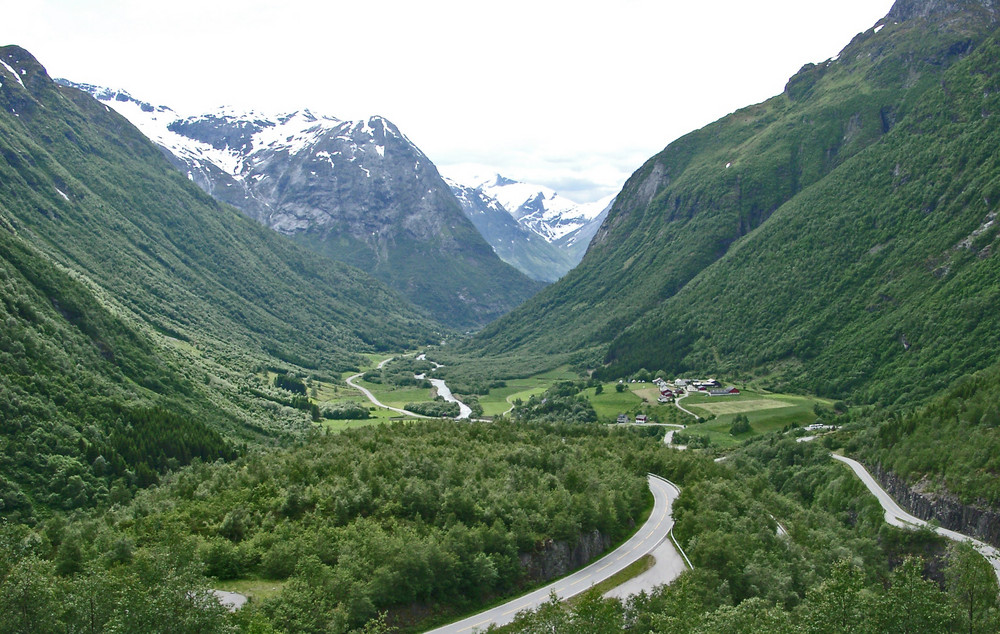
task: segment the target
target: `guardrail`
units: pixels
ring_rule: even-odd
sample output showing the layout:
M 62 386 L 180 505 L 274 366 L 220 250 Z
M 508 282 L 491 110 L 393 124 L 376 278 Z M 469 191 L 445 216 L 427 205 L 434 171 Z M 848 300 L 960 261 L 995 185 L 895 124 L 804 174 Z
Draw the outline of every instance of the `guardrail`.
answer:
M 683 549 L 677 540 L 673 533 L 673 527 L 668 532 L 668 536 L 675 547 L 682 556 L 689 569 L 694 569 L 693 565 Z M 679 486 L 671 481 L 656 474 L 648 473 L 648 476 L 662 481 L 676 489 L 679 493 L 681 489 Z

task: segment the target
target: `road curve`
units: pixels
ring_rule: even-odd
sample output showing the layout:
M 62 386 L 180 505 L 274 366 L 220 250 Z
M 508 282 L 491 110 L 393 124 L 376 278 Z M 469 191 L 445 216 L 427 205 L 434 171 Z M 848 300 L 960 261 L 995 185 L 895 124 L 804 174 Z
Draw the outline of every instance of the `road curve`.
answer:
M 354 382 L 357 379 L 364 375 L 362 374 L 356 374 L 346 379 L 346 383 L 351 387 L 359 391 L 370 401 L 377 406 L 385 409 L 416 418 L 431 418 L 407 410 L 390 406 L 379 401 L 370 391 Z
M 898 504 L 879 484 L 863 465 L 855 460 L 835 454 L 829 454 L 836 460 L 848 465 L 856 475 L 876 497 L 885 511 L 885 521 L 891 525 L 903 528 L 928 527 L 935 532 L 954 541 L 964 541 L 970 543 L 991 564 L 1000 582 L 1000 551 L 994 547 L 976 539 L 954 531 L 940 527 L 931 525 L 903 510 Z
M 674 402 L 676 407 L 683 412 L 689 415 L 698 420 L 700 417 L 689 410 L 683 407 L 680 403 L 680 401 L 688 396 L 688 394 L 685 390 L 685 392 L 682 396 L 676 397 Z
M 372 392 L 353 382 L 363 376 L 363 372 L 347 378 L 345 382 L 351 387 L 359 391 L 371 402 L 377 406 L 385 409 L 416 418 L 431 418 L 404 409 L 392 407 L 382 403 L 376 398 Z M 379 370 L 387 363 L 396 357 L 390 357 L 381 361 L 377 366 Z
M 650 489 L 654 496 L 654 508 L 645 524 L 624 544 L 604 557 L 582 569 L 555 582 L 501 605 L 448 625 L 430 631 L 429 634 L 469 634 L 495 624 L 501 626 L 511 622 L 519 611 L 538 608 L 549 599 L 550 593 L 555 592 L 560 599 L 566 599 L 582 592 L 622 570 L 655 549 L 666 539 L 673 523 L 670 511 L 673 502 L 679 494 L 679 489 L 664 479 L 651 475 L 648 479 Z

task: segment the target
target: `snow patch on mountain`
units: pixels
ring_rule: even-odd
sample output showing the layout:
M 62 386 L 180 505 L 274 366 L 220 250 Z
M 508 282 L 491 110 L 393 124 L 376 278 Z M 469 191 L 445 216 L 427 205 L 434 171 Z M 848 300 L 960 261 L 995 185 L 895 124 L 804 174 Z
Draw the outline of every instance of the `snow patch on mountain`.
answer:
M 572 239 L 572 234 L 594 223 L 608 207 L 615 196 L 588 203 L 578 203 L 560 195 L 556 191 L 544 186 L 524 183 L 496 174 L 484 178 L 473 174 L 460 175 L 456 174 L 454 180 L 466 186 L 480 191 L 499 202 L 521 225 L 550 242 L 556 242 L 567 238 Z
M 4 61 L 0 60 L 0 64 L 10 73 L 21 86 L 24 89 L 24 84 L 20 76 L 16 70 Z M 23 70 L 21 74 L 24 74 Z
M 206 168 L 209 163 L 239 181 L 250 175 L 253 166 L 262 159 L 261 152 L 284 151 L 294 155 L 312 146 L 324 135 L 345 123 L 333 117 L 315 115 L 307 110 L 278 114 L 267 114 L 255 111 L 245 111 L 225 106 L 208 113 L 185 115 L 165 106 L 154 106 L 134 98 L 128 92 L 84 84 L 70 84 L 87 91 L 126 118 L 150 139 L 182 160 L 199 168 Z M 215 131 L 224 130 L 223 138 L 231 139 L 228 143 L 209 142 L 208 130 Z

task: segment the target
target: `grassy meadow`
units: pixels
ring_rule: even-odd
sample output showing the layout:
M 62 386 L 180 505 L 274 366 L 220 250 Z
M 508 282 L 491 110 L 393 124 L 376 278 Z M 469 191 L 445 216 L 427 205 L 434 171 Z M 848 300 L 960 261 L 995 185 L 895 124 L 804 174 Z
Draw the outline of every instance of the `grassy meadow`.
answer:
M 711 397 L 703 394 L 693 394 L 683 399 L 682 405 L 708 422 L 690 425 L 688 433 L 707 435 L 714 446 L 732 446 L 752 436 L 781 430 L 790 425 L 805 426 L 815 421 L 817 417 L 814 411 L 815 405 L 830 406 L 832 401 L 815 397 L 750 391 L 743 391 L 740 395 Z M 735 437 L 729 434 L 730 425 L 738 414 L 745 414 L 750 421 L 751 431 Z

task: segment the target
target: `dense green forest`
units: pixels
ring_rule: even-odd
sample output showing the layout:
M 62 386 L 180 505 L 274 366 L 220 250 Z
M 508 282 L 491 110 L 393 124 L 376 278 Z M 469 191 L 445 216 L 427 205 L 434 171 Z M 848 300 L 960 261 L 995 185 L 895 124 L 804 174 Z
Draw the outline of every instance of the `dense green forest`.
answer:
M 587 425 L 525 426 L 510 424 L 477 425 L 455 422 L 425 422 L 364 428 L 333 436 L 315 436 L 293 449 L 248 455 L 228 464 L 200 462 L 167 476 L 161 486 L 140 493 L 130 504 L 117 504 L 68 525 L 57 516 L 40 524 L 34 533 L 8 526 L 3 560 L 12 568 L 0 572 L 0 595 L 9 597 L 24 575 L 46 589 L 31 588 L 33 606 L 48 597 L 53 622 L 72 627 L 80 615 L 53 604 L 61 592 L 76 597 L 95 584 L 135 578 L 153 568 L 149 583 L 202 572 L 213 579 L 259 578 L 286 583 L 280 595 L 244 609 L 241 619 L 266 621 L 282 632 L 331 632 L 360 627 L 387 609 L 392 621 L 405 625 L 411 614 L 447 614 L 511 592 L 530 582 L 518 556 L 538 552 L 549 539 L 574 543 L 582 534 L 597 530 L 616 542 L 629 532 L 649 503 L 645 473 L 657 461 L 657 443 L 641 433 Z M 170 592 L 143 586 L 136 593 Z
M 213 411 L 197 398 L 198 390 L 188 374 L 141 333 L 103 307 L 88 288 L 5 231 L 0 231 L 0 419 L 0 513 L 10 521 L 33 521 L 36 505 L 65 510 L 88 506 L 110 499 L 122 501 L 136 488 L 156 482 L 158 474 L 197 459 L 234 458 L 235 448 L 219 434 L 237 423 L 224 412 Z
M 572 540 L 586 530 L 602 530 L 621 538 L 646 505 L 645 471 L 652 470 L 683 485 L 673 510 L 676 534 L 695 566 L 672 584 L 622 603 L 590 596 L 570 604 L 551 603 L 517 621 L 508 631 L 651 632 L 831 632 L 996 631 L 998 614 L 996 580 L 986 561 L 973 551 L 945 544 L 930 532 L 903 531 L 886 525 L 879 505 L 850 471 L 827 457 L 831 446 L 766 436 L 746 444 L 721 464 L 697 453 L 673 451 L 642 430 L 579 425 L 475 425 L 453 422 L 425 422 L 359 429 L 337 436 L 318 436 L 296 448 L 245 457 L 228 464 L 197 463 L 168 476 L 162 485 L 139 494 L 133 501 L 69 523 L 57 516 L 30 530 L 22 525 L 0 525 L 0 597 L 7 615 L 0 631 L 58 631 L 85 626 L 113 632 L 147 626 L 158 631 L 282 631 L 293 632 L 390 631 L 424 617 L 464 611 L 527 583 L 518 554 L 536 552 L 547 539 Z M 281 593 L 253 601 L 236 614 L 200 607 L 211 604 L 204 589 L 232 578 L 249 578 L 282 585 Z M 176 614 L 176 624 L 150 626 L 164 609 Z
M 990 565 L 969 546 L 944 545 L 933 533 L 900 531 L 883 523 L 881 508 L 848 469 L 829 459 L 827 446 L 776 439 L 774 435 L 749 444 L 729 457 L 727 467 L 707 470 L 697 477 L 691 477 L 674 507 L 677 535 L 695 566 L 671 584 L 622 602 L 592 594 L 572 603 L 551 602 L 500 630 L 514 632 L 623 632 L 668 634 L 722 632 L 813 633 L 994 632 L 1000 625 L 996 580 Z M 779 533 L 778 522 L 788 535 Z
M 956 495 L 962 503 L 991 508 L 1000 507 L 1000 424 L 1000 366 L 995 365 L 988 370 L 962 378 L 922 408 L 901 413 L 897 412 L 873 414 L 849 445 L 849 449 L 871 464 L 878 464 L 914 484 L 923 481 L 927 492 L 945 496 Z

